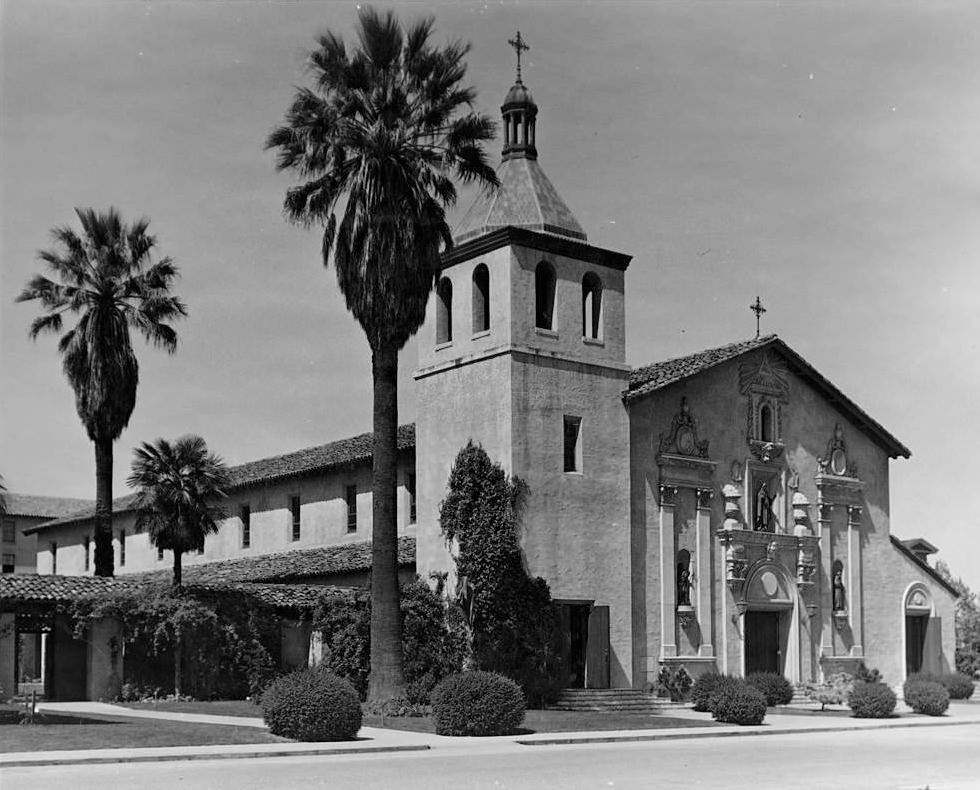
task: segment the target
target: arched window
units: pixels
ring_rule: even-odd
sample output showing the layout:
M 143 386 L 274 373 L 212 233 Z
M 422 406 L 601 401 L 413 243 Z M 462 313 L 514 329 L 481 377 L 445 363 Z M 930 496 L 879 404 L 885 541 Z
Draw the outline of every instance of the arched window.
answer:
M 774 441 L 773 418 L 773 411 L 771 405 L 765 404 L 760 409 L 760 437 L 761 441 L 768 442 Z
M 486 264 L 479 264 L 473 272 L 472 285 L 472 331 L 476 333 L 490 330 L 490 305 L 489 282 L 489 272 Z
M 447 278 L 443 277 L 439 282 L 437 292 L 436 337 L 437 345 L 452 342 L 452 282 Z
M 535 307 L 536 311 L 535 326 L 542 329 L 553 330 L 556 282 L 555 269 L 548 263 L 543 261 L 538 264 L 535 273 L 535 292 L 536 298 Z
M 589 272 L 584 277 L 582 283 L 582 295 L 583 337 L 591 339 L 601 339 L 602 335 L 602 282 L 596 274 Z

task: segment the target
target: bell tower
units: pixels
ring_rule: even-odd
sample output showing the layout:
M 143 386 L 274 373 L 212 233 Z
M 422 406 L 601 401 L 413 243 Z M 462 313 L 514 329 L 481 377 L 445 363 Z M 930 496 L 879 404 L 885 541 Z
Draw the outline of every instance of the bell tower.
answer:
M 453 562 L 440 531 L 438 511 L 456 455 L 471 438 L 510 473 L 522 477 L 531 489 L 523 519 L 522 544 L 530 573 L 545 578 L 554 598 L 591 610 L 607 606 L 607 633 L 589 637 L 599 653 L 605 639 L 606 685 L 631 685 L 631 625 L 629 483 L 629 423 L 621 394 L 628 388 L 629 368 L 625 362 L 624 276 L 631 256 L 594 246 L 539 164 L 536 131 L 538 108 L 518 69 L 517 78 L 501 105 L 503 142 L 498 191 L 478 197 L 454 232 L 456 246 L 444 255 L 441 278 L 418 339 L 416 454 L 418 520 L 417 569 L 424 578 L 432 571 L 453 571 Z M 526 46 L 519 35 L 512 43 L 519 55 Z

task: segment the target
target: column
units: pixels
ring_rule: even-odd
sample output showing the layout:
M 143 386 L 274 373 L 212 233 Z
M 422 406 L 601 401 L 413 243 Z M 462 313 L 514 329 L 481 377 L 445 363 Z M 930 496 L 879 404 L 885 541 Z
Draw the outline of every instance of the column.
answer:
M 659 527 L 660 573 L 660 605 L 661 609 L 660 638 L 660 658 L 673 657 L 677 655 L 675 615 L 676 588 L 675 549 L 675 530 L 674 526 L 677 495 L 677 486 L 660 486 Z
M 834 627 L 832 621 L 833 606 L 832 597 L 831 571 L 832 563 L 832 531 L 831 527 L 833 507 L 830 503 L 824 502 L 822 493 L 818 493 L 818 509 L 819 531 L 821 542 L 821 572 L 819 582 L 820 619 L 821 635 L 821 656 L 834 656 Z
M 863 511 L 861 506 L 849 506 L 848 511 L 848 547 L 847 570 L 847 588 L 846 593 L 851 632 L 853 641 L 850 652 L 852 656 L 863 656 L 863 605 L 861 593 L 862 586 L 861 581 L 862 567 L 861 554 L 861 526 Z
M 697 532 L 696 536 L 697 578 L 696 599 L 695 603 L 701 636 L 698 656 L 713 657 L 713 611 L 711 589 L 711 565 L 712 543 L 710 526 L 712 489 L 697 489 Z

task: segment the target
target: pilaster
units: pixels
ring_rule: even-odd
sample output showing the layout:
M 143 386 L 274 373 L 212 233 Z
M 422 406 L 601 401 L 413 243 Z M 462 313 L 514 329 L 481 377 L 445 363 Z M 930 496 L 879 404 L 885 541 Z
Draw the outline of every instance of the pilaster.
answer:
M 661 561 L 661 573 L 660 596 L 661 606 L 660 631 L 661 659 L 677 656 L 675 613 L 676 591 L 675 548 L 675 514 L 678 490 L 676 486 L 661 485 L 659 491 L 659 545 Z
M 701 639 L 698 651 L 698 656 L 709 657 L 714 656 L 713 623 L 712 613 L 713 607 L 711 585 L 711 538 L 710 521 L 713 493 L 712 489 L 697 489 L 697 524 L 696 547 L 697 581 L 695 607 L 700 629 Z

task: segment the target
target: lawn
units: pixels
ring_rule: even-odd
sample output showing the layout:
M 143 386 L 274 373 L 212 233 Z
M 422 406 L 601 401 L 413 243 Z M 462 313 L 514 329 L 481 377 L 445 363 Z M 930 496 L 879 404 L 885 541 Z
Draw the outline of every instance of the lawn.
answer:
M 61 713 L 43 713 L 35 725 L 19 726 L 21 706 L 0 705 L 0 753 L 61 750 L 232 744 L 261 744 L 290 742 L 285 739 L 274 736 L 261 729 L 236 726 L 220 726 L 174 721 Z
M 716 724 L 707 716 L 703 719 L 676 718 L 663 715 L 632 714 L 607 712 L 540 710 L 528 710 L 525 717 L 524 727 L 527 732 L 545 733 L 552 732 L 599 731 L 642 729 L 658 729 L 678 727 L 711 726 Z M 261 709 L 249 701 L 175 702 L 125 703 L 126 707 L 141 710 L 171 711 L 217 715 L 261 717 Z M 383 726 L 390 729 L 432 733 L 435 728 L 430 717 L 386 717 Z M 381 717 L 364 715 L 363 726 L 382 727 Z

